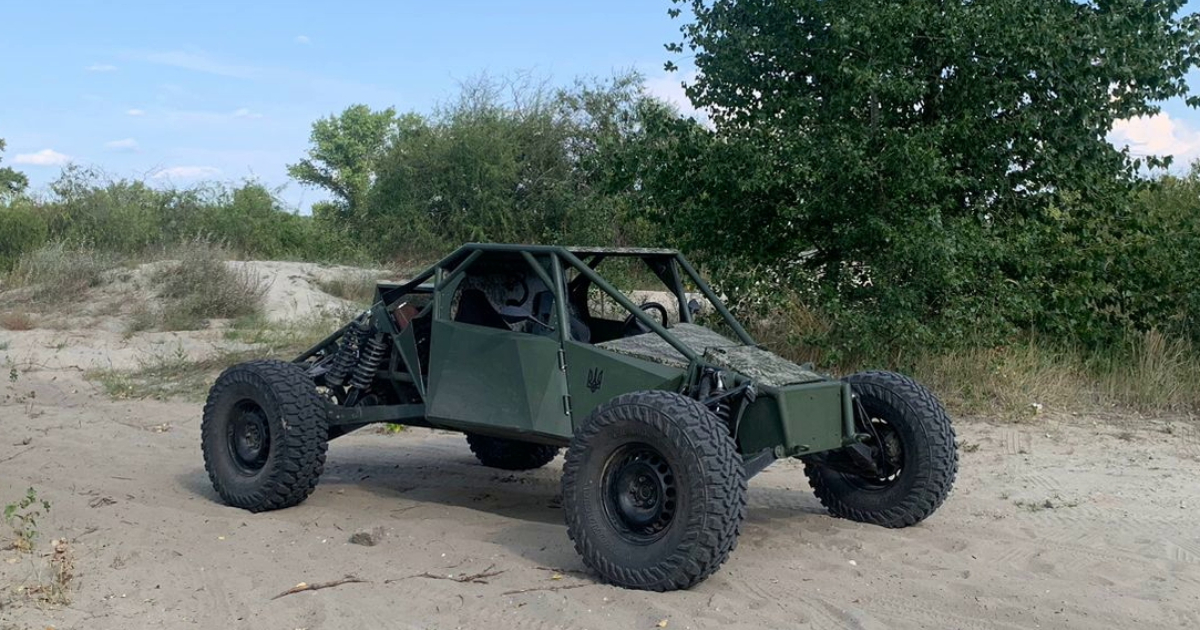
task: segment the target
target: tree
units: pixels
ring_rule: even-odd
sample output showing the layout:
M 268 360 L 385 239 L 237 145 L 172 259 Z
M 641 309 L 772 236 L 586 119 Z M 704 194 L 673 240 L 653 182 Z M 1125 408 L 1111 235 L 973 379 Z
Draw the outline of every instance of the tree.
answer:
M 1083 313 L 1121 311 L 1121 292 L 1102 277 L 1073 293 L 1083 299 L 1057 304 L 1055 289 L 1094 262 L 1075 259 L 1061 249 L 1122 233 L 1141 161 L 1113 148 L 1105 139 L 1115 120 L 1158 112 L 1157 101 L 1189 94 L 1184 75 L 1198 63 L 1200 32 L 1196 16 L 1178 17 L 1183 0 L 994 0 L 674 0 L 690 8 L 693 19 L 682 27 L 683 41 L 667 48 L 694 52 L 698 76 L 687 92 L 695 105 L 710 111 L 715 131 L 665 122 L 666 136 L 655 141 L 681 157 L 648 169 L 647 188 L 661 221 L 707 227 L 686 233 L 690 245 L 711 257 L 735 259 L 785 277 L 811 279 L 811 290 L 825 305 L 852 305 L 875 318 L 870 325 L 882 338 L 925 340 L 933 329 L 950 341 L 980 340 L 980 332 L 1007 333 L 1015 328 L 1050 326 L 1066 333 Z M 1042 247 L 1060 248 L 1051 257 Z
M 28 187 L 28 180 L 26 176 L 10 167 L 2 167 L 0 170 L 0 199 L 3 199 L 21 194 Z M 4 152 L 6 145 L 5 139 L 0 138 L 0 153 Z
M 409 113 L 396 117 L 392 111 L 386 133 L 356 134 L 370 138 L 366 143 L 345 141 L 347 130 L 365 126 L 383 128 L 362 121 L 377 120 L 365 106 L 353 106 L 337 119 L 323 119 L 314 124 L 311 158 L 291 167 L 293 177 L 325 187 L 335 195 L 334 224 L 367 242 L 384 257 L 425 257 L 468 241 L 547 242 L 584 242 L 640 244 L 645 235 L 644 222 L 628 220 L 630 191 L 613 185 L 616 150 L 641 130 L 640 114 L 654 100 L 643 93 L 641 77 L 630 74 L 603 81 L 581 81 L 566 89 L 553 89 L 545 82 L 526 75 L 499 79 L 483 76 L 464 83 L 458 96 L 427 114 Z M 353 195 L 335 182 L 347 179 L 359 182 Z M 346 145 L 372 147 L 368 150 L 343 151 Z
M 342 218 L 360 217 L 364 200 L 376 176 L 377 163 L 384 154 L 396 132 L 398 123 L 394 107 L 376 112 L 362 104 L 349 107 L 337 116 L 330 116 L 314 123 L 310 139 L 312 145 L 306 158 L 288 167 L 289 175 L 305 185 L 323 188 L 334 197 L 333 204 L 322 206 L 325 210 L 314 214 L 332 214 Z

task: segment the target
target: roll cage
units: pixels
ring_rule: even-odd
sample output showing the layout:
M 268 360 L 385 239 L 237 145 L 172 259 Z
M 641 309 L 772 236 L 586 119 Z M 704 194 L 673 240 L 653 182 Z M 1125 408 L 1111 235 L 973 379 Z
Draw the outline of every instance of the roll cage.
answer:
M 445 314 L 447 294 L 478 259 L 486 254 L 505 254 L 514 259 L 523 259 L 528 268 L 553 292 L 559 324 L 569 321 L 568 304 L 586 310 L 586 292 L 590 286 L 595 286 L 633 315 L 640 323 L 663 339 L 690 361 L 699 360 L 699 356 L 595 270 L 608 258 L 635 258 L 643 260 L 649 268 L 671 291 L 679 304 L 680 321 L 694 323 L 685 286 L 685 278 L 693 284 L 742 343 L 753 346 L 757 344 L 690 263 L 677 251 L 665 249 L 625 248 L 575 248 L 571 247 L 472 243 L 464 245 L 407 282 L 400 284 L 379 284 L 375 302 L 393 310 L 407 294 L 432 293 L 433 299 L 417 316 Z M 560 325 L 555 328 L 562 342 L 568 341 L 569 327 Z M 577 276 L 567 281 L 567 271 L 575 271 Z

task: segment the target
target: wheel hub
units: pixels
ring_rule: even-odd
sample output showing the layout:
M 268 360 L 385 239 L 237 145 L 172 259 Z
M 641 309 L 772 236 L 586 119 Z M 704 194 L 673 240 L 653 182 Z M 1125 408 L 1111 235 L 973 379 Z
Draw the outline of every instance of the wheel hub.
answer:
M 263 468 L 270 450 L 270 434 L 266 416 L 261 407 L 250 401 L 242 401 L 236 405 L 232 412 L 227 434 L 230 452 L 237 467 L 246 473 L 252 474 Z
M 667 529 L 675 512 L 677 491 L 673 474 L 666 460 L 654 449 L 646 445 L 631 445 L 621 449 L 610 459 L 604 479 L 606 507 L 610 520 L 619 533 L 628 539 L 640 542 L 656 539 Z

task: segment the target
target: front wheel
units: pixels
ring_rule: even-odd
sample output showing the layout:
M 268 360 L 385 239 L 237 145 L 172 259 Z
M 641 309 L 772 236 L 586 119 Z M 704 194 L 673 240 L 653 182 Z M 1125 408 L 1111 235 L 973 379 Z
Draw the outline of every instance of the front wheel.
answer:
M 568 534 L 585 563 L 609 582 L 627 588 L 662 591 L 688 588 L 717 570 L 735 546 L 746 504 L 746 482 L 741 460 L 727 426 L 699 402 L 671 392 L 650 391 L 621 395 L 595 409 L 575 435 L 566 454 L 562 484 Z
M 879 462 L 880 475 L 865 475 L 835 470 L 812 461 L 805 461 L 805 472 L 819 501 L 835 516 L 893 528 L 912 526 L 930 516 L 944 501 L 950 492 L 957 473 L 958 459 L 953 428 L 943 406 L 930 391 L 910 378 L 890 372 L 874 371 L 855 374 L 846 378 L 856 397 L 856 424 L 860 432 L 868 436 L 866 443 Z
M 201 436 L 205 468 L 216 491 L 227 504 L 254 512 L 290 507 L 298 504 L 311 494 L 323 470 L 328 440 L 328 430 L 323 400 L 305 371 L 299 365 L 278 361 L 253 361 L 230 367 L 221 374 L 210 391 L 203 413 Z

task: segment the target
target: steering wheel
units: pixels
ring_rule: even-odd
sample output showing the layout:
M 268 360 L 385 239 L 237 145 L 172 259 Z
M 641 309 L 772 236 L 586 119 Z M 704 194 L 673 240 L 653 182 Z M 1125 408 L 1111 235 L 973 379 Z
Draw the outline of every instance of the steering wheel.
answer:
M 622 328 L 624 332 L 624 337 L 628 337 L 651 332 L 650 328 L 644 324 L 631 312 L 623 321 Z M 663 305 L 657 302 L 646 302 L 639 306 L 645 312 L 657 311 L 660 317 L 661 323 L 664 328 L 669 327 L 669 318 L 667 310 Z

